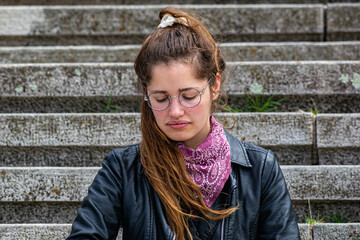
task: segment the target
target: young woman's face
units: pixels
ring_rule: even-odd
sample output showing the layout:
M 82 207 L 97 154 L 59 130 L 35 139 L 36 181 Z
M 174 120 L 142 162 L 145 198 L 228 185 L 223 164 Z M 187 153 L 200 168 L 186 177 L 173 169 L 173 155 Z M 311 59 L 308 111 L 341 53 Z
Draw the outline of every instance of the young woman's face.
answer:
M 206 88 L 204 93 L 201 97 L 201 101 L 197 106 L 190 108 L 184 106 L 179 102 L 178 97 L 172 98 L 170 104 L 167 109 L 160 111 L 152 110 L 157 124 L 164 134 L 172 140 L 184 142 L 185 145 L 191 148 L 196 149 L 206 138 L 210 131 L 210 117 L 212 101 L 218 97 L 218 92 L 220 88 L 220 77 L 218 77 L 213 87 L 212 87 L 214 94 L 211 93 L 209 84 Z M 148 85 L 147 90 L 148 97 L 152 92 L 163 92 L 168 96 L 177 96 L 182 89 L 191 88 L 195 88 L 201 93 L 207 84 L 208 79 L 197 79 L 194 75 L 191 65 L 183 62 L 177 62 L 167 65 L 163 64 L 157 65 L 153 68 L 152 77 Z

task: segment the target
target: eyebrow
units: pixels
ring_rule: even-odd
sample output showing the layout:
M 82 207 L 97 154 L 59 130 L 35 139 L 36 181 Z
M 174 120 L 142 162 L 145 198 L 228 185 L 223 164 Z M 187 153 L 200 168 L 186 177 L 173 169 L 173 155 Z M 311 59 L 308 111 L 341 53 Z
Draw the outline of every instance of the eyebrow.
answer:
M 162 93 L 167 94 L 167 91 L 164 91 L 161 90 L 157 91 L 151 91 L 150 94 L 157 93 Z M 178 92 L 179 92 L 192 89 L 197 89 L 193 87 L 189 87 L 187 88 L 179 89 Z

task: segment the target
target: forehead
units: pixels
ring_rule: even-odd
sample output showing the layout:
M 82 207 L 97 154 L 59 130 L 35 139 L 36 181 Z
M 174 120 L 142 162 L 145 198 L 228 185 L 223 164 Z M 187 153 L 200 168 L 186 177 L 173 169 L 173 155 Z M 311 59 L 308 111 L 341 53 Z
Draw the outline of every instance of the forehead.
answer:
M 198 88 L 202 86 L 206 79 L 199 79 L 195 76 L 194 71 L 191 64 L 182 62 L 175 62 L 168 64 L 159 64 L 153 67 L 152 71 L 152 75 L 147 87 L 149 91 L 158 91 L 175 92 L 181 90 L 185 88 Z

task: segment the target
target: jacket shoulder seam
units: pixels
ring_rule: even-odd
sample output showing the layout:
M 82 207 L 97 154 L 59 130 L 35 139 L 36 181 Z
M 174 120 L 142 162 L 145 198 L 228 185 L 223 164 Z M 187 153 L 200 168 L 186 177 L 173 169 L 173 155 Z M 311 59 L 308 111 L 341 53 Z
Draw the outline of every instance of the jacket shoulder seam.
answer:
M 245 149 L 251 151 L 261 152 L 262 153 L 267 154 L 268 150 L 263 149 L 259 148 L 255 148 L 248 146 L 244 145 Z
M 133 144 L 135 145 L 131 145 L 121 148 L 117 148 L 112 150 L 112 152 L 117 153 L 115 152 L 119 153 L 123 156 L 127 156 L 135 154 L 138 152 L 138 144 Z

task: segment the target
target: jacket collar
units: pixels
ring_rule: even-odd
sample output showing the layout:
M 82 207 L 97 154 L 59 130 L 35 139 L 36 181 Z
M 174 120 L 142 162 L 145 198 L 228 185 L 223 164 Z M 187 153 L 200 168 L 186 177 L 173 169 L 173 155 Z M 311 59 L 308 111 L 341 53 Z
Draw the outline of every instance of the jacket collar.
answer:
M 231 162 L 246 167 L 252 167 L 252 165 L 250 164 L 246 150 L 242 142 L 233 136 L 225 129 L 224 130 L 225 134 L 229 143 L 231 151 Z

